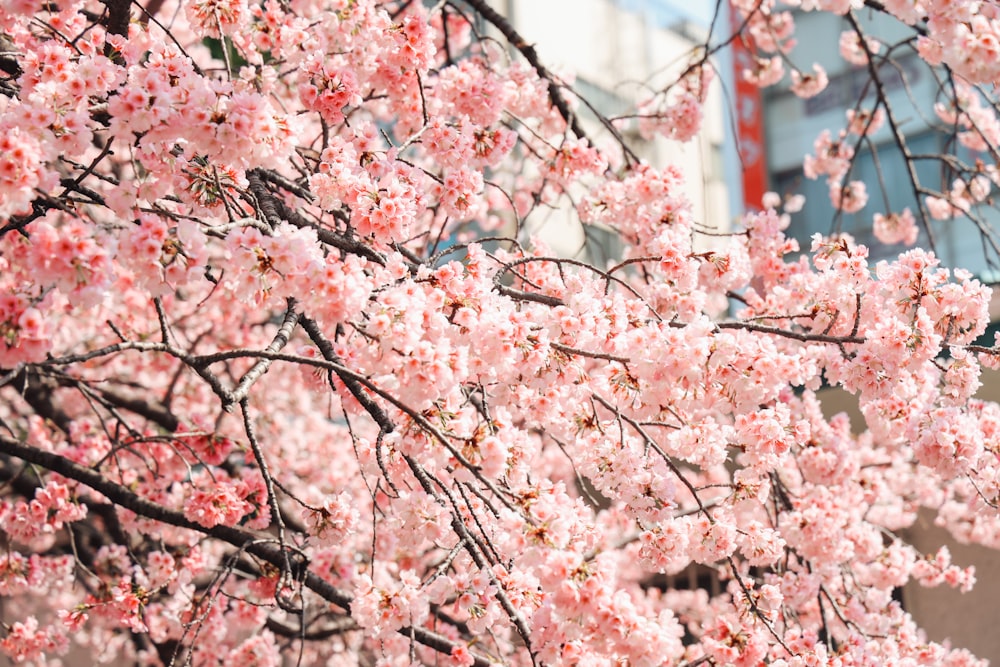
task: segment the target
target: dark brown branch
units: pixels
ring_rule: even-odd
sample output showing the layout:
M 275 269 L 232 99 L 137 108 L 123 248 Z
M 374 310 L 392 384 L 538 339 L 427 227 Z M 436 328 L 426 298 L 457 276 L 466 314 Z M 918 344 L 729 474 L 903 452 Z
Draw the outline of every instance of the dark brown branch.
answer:
M 332 623 L 322 628 L 302 633 L 299 628 L 289 626 L 269 616 L 265 623 L 266 627 L 279 636 L 294 638 L 301 638 L 307 641 L 314 641 L 325 640 L 359 628 L 352 618 L 345 616 L 340 616 Z
M 883 3 L 877 0 L 864 0 L 864 5 L 870 9 L 874 10 L 883 14 L 889 15 L 889 12 L 886 8 Z M 928 31 L 925 25 L 914 24 L 916 25 L 909 26 L 919 34 L 923 36 L 927 35 Z M 926 17 L 922 20 L 926 21 Z
M 553 307 L 564 305 L 563 301 L 557 297 L 529 292 L 519 290 L 502 285 L 497 285 L 496 288 L 499 293 L 512 299 L 520 301 L 529 301 Z
M 395 425 L 381 407 L 376 404 L 357 380 L 335 368 L 334 371 L 350 392 L 378 425 L 383 433 L 392 433 L 395 429 Z M 341 362 L 334 350 L 332 344 L 322 332 L 316 322 L 310 318 L 303 316 L 301 320 L 303 328 L 319 350 L 324 359 L 339 366 Z
M 299 314 L 296 310 L 297 304 L 295 298 L 288 298 L 287 303 L 287 308 L 283 321 L 271 343 L 264 350 L 268 352 L 280 352 L 287 344 L 291 337 L 298 322 Z M 252 385 L 267 372 L 273 360 L 266 358 L 261 358 L 241 377 L 238 384 L 232 392 L 231 398 L 234 403 L 240 403 L 246 398 Z
M 863 344 L 867 339 L 855 335 L 845 336 L 839 336 L 796 331 L 746 322 L 720 322 L 715 325 L 720 329 L 740 329 L 774 335 L 804 342 L 818 342 L 836 344 Z M 687 325 L 671 323 L 671 326 L 683 327 Z
M 563 353 L 569 355 L 583 356 L 596 359 L 601 359 L 609 361 L 613 361 L 625 364 L 630 362 L 629 358 L 604 353 L 585 350 L 565 345 L 555 342 L 549 342 L 550 347 Z
M 451 506 L 452 519 L 451 523 L 453 531 L 462 541 L 464 548 L 480 571 L 488 575 L 496 590 L 494 596 L 504 609 L 528 650 L 534 666 L 539 664 L 536 653 L 531 644 L 531 633 L 524 619 L 511 602 L 507 595 L 504 587 L 493 573 L 492 564 L 487 561 L 486 549 L 481 540 L 470 532 L 463 520 L 461 511 L 457 500 L 449 489 L 437 479 L 432 477 L 412 456 L 404 455 L 404 459 L 421 486 L 428 495 L 434 498 L 444 507 Z M 447 498 L 447 503 L 434 490 L 435 484 Z
M 131 0 L 102 0 L 108 10 L 108 14 L 106 20 L 106 25 L 108 33 L 127 37 L 131 18 L 130 14 Z
M 155 423 L 171 433 L 176 431 L 180 423 L 178 418 L 165 406 L 157 402 L 127 396 L 111 389 L 98 389 L 99 393 L 103 399 L 112 404 L 141 416 Z
M 313 202 L 316 198 L 306 187 L 298 184 L 271 170 L 261 168 L 253 171 L 258 175 L 264 180 L 284 189 L 309 202 Z
M 905 162 L 907 175 L 917 198 L 917 208 L 921 223 L 927 233 L 929 249 L 934 250 L 936 245 L 934 232 L 930 224 L 930 217 L 925 202 L 919 199 L 920 181 L 914 162 L 903 132 L 900 127 L 877 67 L 875 63 L 875 55 L 871 50 L 866 40 L 861 38 L 859 42 L 866 55 L 867 65 L 871 80 L 875 86 L 878 102 L 885 109 L 887 122 L 896 143 Z M 864 34 L 853 13 L 849 12 L 846 17 L 855 32 L 860 36 Z
M 22 397 L 35 412 L 44 419 L 49 421 L 62 431 L 68 434 L 73 420 L 52 401 L 52 393 L 59 384 L 51 378 L 44 378 L 38 374 L 29 372 L 14 381 L 23 388 L 21 392 Z
M 275 181 L 273 176 L 264 176 L 256 170 L 252 170 L 247 173 L 250 190 L 257 202 L 258 208 L 272 228 L 285 221 L 296 227 L 313 229 L 321 242 L 343 251 L 358 255 L 384 266 L 386 262 L 385 258 L 373 249 L 354 238 L 349 238 L 314 224 L 292 209 L 266 187 L 264 180 Z
M 195 531 L 231 545 L 280 569 L 289 557 L 297 571 L 293 573 L 304 585 L 322 598 L 349 613 L 353 595 L 334 586 L 309 570 L 307 562 L 296 554 L 291 555 L 276 546 L 273 539 L 233 527 L 222 525 L 206 528 L 187 519 L 182 513 L 167 508 L 139 496 L 124 486 L 114 483 L 95 470 L 82 466 L 62 456 L 36 448 L 0 434 L 0 452 L 47 469 L 90 488 L 102 494 L 115 505 L 129 510 L 140 516 L 169 525 Z M 398 630 L 402 635 L 436 651 L 448 654 L 459 644 L 423 628 L 408 627 Z M 491 663 L 486 658 L 475 656 L 474 667 L 490 667 Z
M 22 396 L 38 415 L 49 420 L 64 432 L 68 432 L 72 420 L 52 401 L 52 392 L 60 386 L 82 389 L 86 381 L 64 376 L 58 377 L 46 377 L 36 372 L 30 371 L 12 380 L 23 387 Z M 107 388 L 97 388 L 96 392 L 100 399 L 110 405 L 130 411 L 155 423 L 168 432 L 175 432 L 179 426 L 179 420 L 164 404 L 123 394 L 116 390 Z

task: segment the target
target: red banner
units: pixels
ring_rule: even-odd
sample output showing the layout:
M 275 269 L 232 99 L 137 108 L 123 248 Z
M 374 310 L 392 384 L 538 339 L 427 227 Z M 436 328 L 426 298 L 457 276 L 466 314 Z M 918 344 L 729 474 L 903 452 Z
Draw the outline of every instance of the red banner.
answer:
M 768 190 L 768 183 L 762 107 L 762 96 L 759 88 L 744 79 L 743 72 L 748 69 L 752 71 L 755 67 L 754 53 L 744 40 L 750 38 L 745 35 L 732 41 L 735 89 L 737 145 L 737 150 L 741 160 L 743 201 L 744 210 L 760 210 L 763 194 Z M 730 28 L 734 30 L 743 24 L 743 19 L 735 8 L 730 6 Z

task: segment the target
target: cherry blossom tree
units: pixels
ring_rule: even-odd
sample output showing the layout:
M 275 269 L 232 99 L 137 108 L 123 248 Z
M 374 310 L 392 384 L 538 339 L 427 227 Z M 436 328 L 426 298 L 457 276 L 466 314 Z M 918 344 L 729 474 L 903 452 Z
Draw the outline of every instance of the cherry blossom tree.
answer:
M 1000 548 L 1000 407 L 975 400 L 981 365 L 997 366 L 995 349 L 977 343 L 988 322 L 989 289 L 964 271 L 943 268 L 931 250 L 913 248 L 873 265 L 865 247 L 844 236 L 819 237 L 800 254 L 779 197 L 770 197 L 731 230 L 713 230 L 692 216 L 677 167 L 656 168 L 637 160 L 622 130 L 632 127 L 684 141 L 696 135 L 716 56 L 738 39 L 757 56 L 745 77 L 767 86 L 785 78 L 801 96 L 819 92 L 826 74 L 790 57 L 795 16 L 772 0 L 735 0 L 735 30 L 696 51 L 674 85 L 654 91 L 628 118 L 583 122 L 584 101 L 486 1 L 264 0 L 6 0 L 0 7 L 0 491 L 2 652 L 18 663 L 55 666 L 71 650 L 135 665 L 975 665 L 969 652 L 927 641 L 892 593 L 908 582 L 970 588 L 975 576 L 942 551 L 921 554 L 900 536 L 924 508 L 960 540 Z M 980 157 L 972 164 L 942 153 L 944 184 L 913 182 L 920 211 L 888 211 L 872 220 L 879 239 L 912 244 L 931 217 L 972 216 L 991 204 L 1000 135 L 993 86 L 1000 78 L 1000 8 L 971 0 L 804 0 L 785 4 L 843 15 L 854 27 L 841 39 L 842 53 L 878 80 L 889 50 L 856 19 L 860 11 L 881 13 L 910 31 L 903 43 L 941 73 L 941 128 Z M 833 202 L 849 211 L 868 195 L 848 174 L 859 141 L 886 122 L 905 153 L 906 136 L 884 96 L 820 136 L 804 170 L 829 180 Z M 571 209 L 575 223 L 613 229 L 626 248 L 619 262 L 605 267 L 555 255 L 523 232 L 533 215 L 552 207 Z M 856 393 L 866 428 L 856 435 L 845 415 L 824 417 L 821 386 Z M 682 590 L 661 582 L 698 564 L 717 573 L 720 590 Z M 995 234 L 979 216 L 987 246 Z

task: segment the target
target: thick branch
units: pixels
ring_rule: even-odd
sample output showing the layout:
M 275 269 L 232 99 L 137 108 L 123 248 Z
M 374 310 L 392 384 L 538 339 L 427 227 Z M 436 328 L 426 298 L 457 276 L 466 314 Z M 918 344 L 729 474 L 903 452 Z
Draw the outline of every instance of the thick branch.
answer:
M 109 34 L 114 34 L 127 37 L 129 28 L 131 0 L 104 0 L 104 3 L 108 9 L 108 15 L 106 21 L 107 30 Z
M 334 368 L 334 371 L 350 392 L 376 422 L 383 433 L 392 433 L 395 429 L 395 425 L 384 411 L 365 391 L 357 379 L 346 374 L 338 368 Z M 302 317 L 301 321 L 304 329 L 319 350 L 324 359 L 339 366 L 341 362 L 334 351 L 332 343 L 326 338 L 315 321 L 307 317 Z
M 140 497 L 126 487 L 112 482 L 94 470 L 80 465 L 62 456 L 30 446 L 0 434 L 0 452 L 50 470 L 101 493 L 115 505 L 129 510 L 140 516 L 166 524 L 195 531 L 227 543 L 280 569 L 286 562 L 286 554 L 269 538 L 228 526 L 220 525 L 208 528 L 190 521 L 181 513 Z M 302 569 L 296 576 L 308 588 L 325 600 L 348 612 L 353 598 L 351 594 L 332 585 L 307 569 L 308 565 L 298 558 L 292 558 L 293 563 Z M 400 628 L 401 634 L 439 652 L 449 654 L 458 644 L 425 628 Z M 490 667 L 490 661 L 475 655 L 474 667 Z
M 259 209 L 271 227 L 275 227 L 282 221 L 286 221 L 298 228 L 309 228 L 314 230 L 319 241 L 343 251 L 353 253 L 382 265 L 386 263 L 385 259 L 377 252 L 370 247 L 355 239 L 346 237 L 314 224 L 293 210 L 267 188 L 264 182 L 265 178 L 256 170 L 252 170 L 247 173 L 250 190 L 256 199 Z M 274 180 L 274 176 L 266 176 L 267 180 Z
M 264 350 L 268 352 L 280 352 L 288 343 L 298 322 L 299 314 L 296 310 L 296 300 L 290 297 L 287 301 L 287 309 L 280 327 L 271 343 Z M 232 391 L 231 398 L 234 403 L 240 403 L 246 398 L 252 385 L 267 372 L 271 365 L 272 360 L 265 357 L 258 360 L 241 378 L 236 388 Z
M 52 401 L 52 394 L 58 383 L 50 378 L 44 378 L 38 374 L 29 372 L 17 380 L 23 383 L 22 397 L 39 416 L 49 421 L 65 433 L 68 433 L 73 420 L 59 407 Z
M 169 432 L 175 432 L 179 426 L 179 420 L 167 407 L 160 403 L 128 396 L 111 389 L 99 389 L 101 397 L 114 405 L 139 415 L 157 424 Z

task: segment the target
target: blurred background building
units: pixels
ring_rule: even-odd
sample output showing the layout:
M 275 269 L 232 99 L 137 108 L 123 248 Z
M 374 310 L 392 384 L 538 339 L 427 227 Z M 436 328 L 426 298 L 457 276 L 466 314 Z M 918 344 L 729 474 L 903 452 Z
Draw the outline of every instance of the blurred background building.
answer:
M 915 53 L 911 29 L 870 9 L 857 11 L 862 30 L 883 44 L 877 66 L 882 88 L 872 85 L 868 66 L 851 65 L 839 53 L 840 34 L 852 29 L 847 19 L 824 12 L 795 12 L 797 45 L 789 56 L 793 63 L 807 73 L 816 62 L 826 70 L 830 84 L 816 96 L 805 100 L 793 94 L 785 84 L 768 89 L 764 99 L 763 129 L 766 140 L 767 168 L 771 188 L 780 193 L 800 193 L 806 196 L 807 206 L 793 217 L 789 232 L 802 241 L 806 250 L 811 234 L 845 232 L 870 248 L 873 261 L 896 256 L 903 247 L 883 245 L 872 234 L 873 215 L 910 208 L 920 224 L 918 199 L 906 163 L 888 122 L 865 142 L 853 135 L 846 140 L 855 150 L 854 164 L 846 180 L 861 180 L 867 185 L 868 204 L 856 214 L 838 213 L 831 203 L 825 176 L 813 181 L 803 176 L 802 157 L 814 153 L 813 143 L 822 130 L 831 129 L 834 140 L 838 129 L 846 125 L 846 109 L 873 109 L 880 94 L 891 109 L 911 155 L 927 155 L 952 152 L 969 165 L 978 157 L 958 144 L 933 110 L 937 101 L 948 102 L 941 95 L 942 73 L 929 67 Z M 968 218 L 931 222 L 934 249 L 945 266 L 966 268 L 989 282 L 995 278 L 986 263 L 980 232 Z M 929 158 L 913 161 L 920 184 L 935 190 L 949 190 L 952 178 L 949 166 Z M 923 228 L 917 244 L 927 248 L 932 241 Z
M 599 113 L 611 118 L 633 113 L 638 103 L 669 83 L 688 65 L 692 51 L 706 42 L 706 26 L 698 23 L 705 15 L 687 15 L 667 0 L 495 0 L 490 4 L 503 13 L 527 42 L 535 46 L 544 65 L 571 82 L 574 89 Z M 639 136 L 635 119 L 621 122 L 622 134 L 638 156 L 656 167 L 672 164 L 681 167 L 686 177 L 685 193 L 692 203 L 694 219 L 700 224 L 718 230 L 730 229 L 732 213 L 726 167 L 726 116 L 721 84 L 716 80 L 710 91 L 701 135 L 685 144 L 660 137 L 646 142 Z M 527 222 L 530 230 L 561 255 L 585 257 L 601 265 L 618 257 L 621 251 L 613 235 L 591 226 L 582 227 L 568 211 L 552 210 L 547 212 L 535 211 Z M 611 138 L 582 103 L 576 108 L 588 132 L 601 144 L 610 144 Z M 567 91 L 563 94 L 573 103 L 580 101 Z M 709 8 L 713 3 L 695 3 Z

